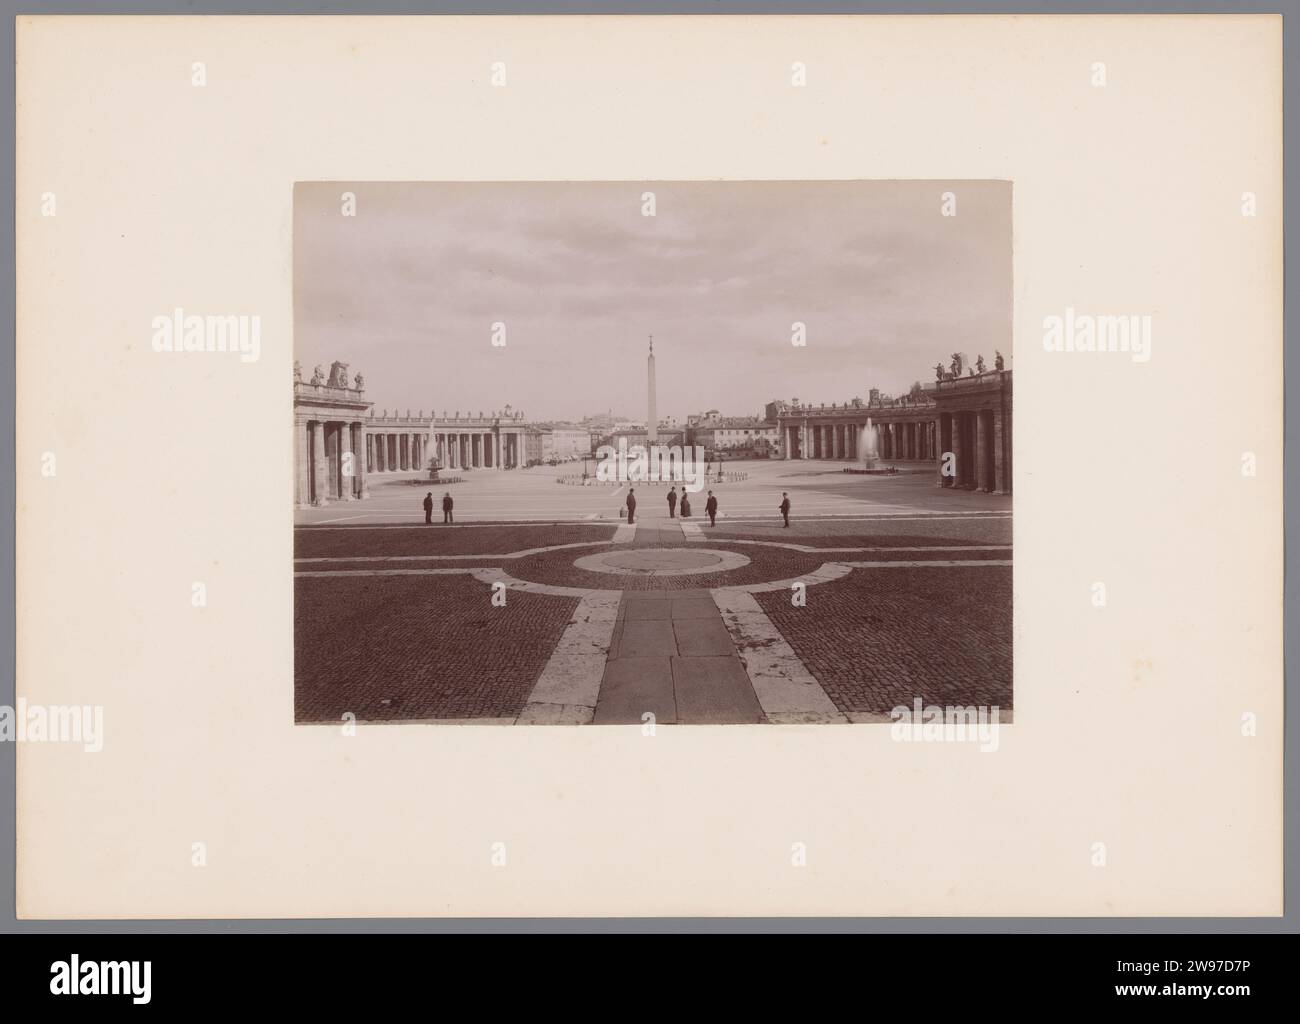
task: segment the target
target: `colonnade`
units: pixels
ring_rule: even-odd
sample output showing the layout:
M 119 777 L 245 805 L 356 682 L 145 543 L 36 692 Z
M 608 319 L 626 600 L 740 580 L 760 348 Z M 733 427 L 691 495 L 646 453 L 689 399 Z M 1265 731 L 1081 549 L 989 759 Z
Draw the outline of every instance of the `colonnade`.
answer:
M 366 437 L 366 455 L 368 471 L 375 473 L 407 471 L 420 471 L 428 467 L 427 434 L 416 432 L 385 432 L 368 431 Z
M 1011 487 L 1011 454 L 1009 417 L 1000 409 L 977 409 L 940 414 L 938 421 L 939 440 L 944 451 L 953 453 L 953 473 L 945 475 L 942 471 L 938 483 L 941 487 L 1009 494 Z
M 434 459 L 442 469 L 486 468 L 511 468 L 521 465 L 524 452 L 523 432 L 512 430 L 484 430 L 384 431 L 368 428 L 366 435 L 366 463 L 369 472 L 378 473 L 424 471 Z
M 783 458 L 857 461 L 863 454 L 862 434 L 868 428 L 865 422 L 843 423 L 803 423 L 782 425 Z M 876 438 L 876 450 L 879 457 L 896 460 L 935 460 L 939 454 L 937 439 L 938 422 L 930 419 L 912 419 L 892 422 L 873 422 L 871 426 Z
M 362 421 L 343 421 L 303 418 L 296 421 L 296 462 L 295 499 L 298 505 L 321 505 L 338 500 L 352 500 L 368 497 L 365 468 L 357 454 L 363 443 L 364 425 Z

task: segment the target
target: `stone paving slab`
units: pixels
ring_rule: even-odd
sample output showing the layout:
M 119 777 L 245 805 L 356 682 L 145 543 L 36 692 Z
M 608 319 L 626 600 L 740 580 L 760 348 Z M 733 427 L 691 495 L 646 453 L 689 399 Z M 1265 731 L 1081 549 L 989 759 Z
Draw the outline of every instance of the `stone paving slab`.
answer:
M 645 713 L 652 713 L 659 724 L 675 724 L 678 720 L 671 657 L 624 657 L 607 664 L 592 724 L 641 724 Z
M 675 621 L 680 620 L 703 619 L 713 620 L 717 618 L 718 610 L 715 604 L 707 598 L 692 598 L 682 600 L 674 600 L 665 603 L 670 617 Z
M 672 659 L 672 672 L 678 719 L 681 724 L 755 724 L 765 722 L 763 712 L 741 662 L 733 653 L 727 656 L 711 657 L 676 657 Z
M 626 621 L 665 620 L 673 618 L 672 604 L 666 600 L 627 599 L 624 603 L 622 613 Z
M 706 657 L 721 656 L 735 657 L 735 649 L 731 637 L 719 617 L 715 608 L 712 618 L 673 619 L 672 628 L 676 638 L 677 654 L 684 656 Z
M 841 722 L 845 720 L 823 688 L 807 669 L 750 593 L 721 589 L 714 592 L 714 599 L 739 653 L 759 701 L 769 721 L 784 724 L 803 724 Z
M 665 620 L 625 620 L 622 624 L 616 640 L 613 656 L 622 659 L 644 657 L 667 657 L 677 654 L 677 649 L 672 622 Z

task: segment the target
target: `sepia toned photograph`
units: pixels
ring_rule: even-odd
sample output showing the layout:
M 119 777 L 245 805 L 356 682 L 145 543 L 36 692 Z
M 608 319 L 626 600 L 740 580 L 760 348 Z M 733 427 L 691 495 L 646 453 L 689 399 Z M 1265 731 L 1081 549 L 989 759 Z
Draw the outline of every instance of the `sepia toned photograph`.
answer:
M 496 725 L 889 724 L 901 740 L 930 727 L 967 730 L 990 750 L 1012 715 L 1012 184 L 1006 180 L 1004 181 L 297 183 L 294 192 L 294 719 L 299 724 L 410 722 Z
M 881 930 L 887 975 L 916 966 L 903 931 L 1025 931 L 1025 965 L 1012 989 L 1060 988 L 1060 963 L 1084 965 L 1075 991 L 1257 985 L 1255 951 L 1219 943 L 1176 973 L 1102 932 L 1287 927 L 1285 719 L 1284 22 L 1278 15 L 901 15 L 703 14 L 196 16 L 201 0 L 179 16 L 15 17 L 14 672 L 0 727 L 12 775 L 13 924 L 58 941 L 21 974 L 43 1000 L 132 999 L 172 1006 L 188 968 L 204 975 L 192 991 L 246 993 L 214 956 L 173 941 L 169 931 L 331 931 L 366 937 L 334 958 L 360 977 L 407 977 L 384 931 Z M 68 943 L 78 925 L 93 938 L 117 929 L 162 936 L 158 950 Z M 1039 937 L 1088 930 L 1112 944 L 1060 952 Z M 1023 952 L 979 941 L 969 947 L 996 972 Z M 242 971 L 287 961 L 233 953 Z M 1013 369 L 1025 390 L 1013 420 Z

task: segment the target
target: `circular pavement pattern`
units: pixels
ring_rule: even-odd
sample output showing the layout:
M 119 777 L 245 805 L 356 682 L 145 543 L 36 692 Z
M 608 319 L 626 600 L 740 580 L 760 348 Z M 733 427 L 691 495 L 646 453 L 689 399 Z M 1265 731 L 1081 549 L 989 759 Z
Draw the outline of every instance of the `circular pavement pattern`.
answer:
M 604 552 L 577 558 L 573 564 L 578 568 L 595 572 L 644 577 L 675 576 L 728 571 L 750 564 L 749 558 L 737 552 L 696 548 L 647 548 Z

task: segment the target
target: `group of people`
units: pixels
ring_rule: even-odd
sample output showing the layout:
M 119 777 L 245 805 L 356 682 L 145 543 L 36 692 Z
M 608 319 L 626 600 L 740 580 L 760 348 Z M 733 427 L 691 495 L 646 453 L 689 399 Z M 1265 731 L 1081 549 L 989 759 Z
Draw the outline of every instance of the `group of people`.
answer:
M 444 516 L 443 524 L 453 523 L 453 514 L 454 502 L 449 492 L 445 492 L 442 502 L 442 508 Z M 425 513 L 425 524 L 432 524 L 432 514 L 434 507 L 434 501 L 432 492 L 428 492 L 423 502 L 423 506 Z
M 716 526 L 716 518 L 718 510 L 718 501 L 712 490 L 709 490 L 705 510 L 711 526 Z M 635 522 L 635 512 L 637 503 L 633 489 L 630 488 L 626 499 L 627 521 L 630 525 Z M 671 487 L 667 495 L 669 518 L 676 518 L 679 500 L 675 487 Z M 785 528 L 789 527 L 789 516 L 791 505 L 787 492 L 783 492 L 783 499 L 778 509 L 783 518 Z M 691 511 L 688 493 L 684 487 L 680 497 L 681 518 L 689 518 Z
M 711 526 L 716 526 L 716 518 L 718 511 L 718 500 L 711 489 L 707 497 L 705 511 Z M 443 524 L 453 523 L 453 514 L 454 502 L 449 492 L 445 492 L 442 500 Z M 630 488 L 626 499 L 627 521 L 630 525 L 635 522 L 635 512 L 637 503 L 633 489 Z M 674 486 L 668 493 L 667 498 L 670 518 L 675 518 L 678 510 L 679 497 Z M 432 515 L 435 503 L 432 492 L 428 492 L 423 502 L 426 524 L 432 524 Z M 783 499 L 778 509 L 783 518 L 785 528 L 789 527 L 789 516 L 791 505 L 787 492 L 783 492 Z M 691 511 L 688 493 L 684 487 L 680 497 L 680 510 L 682 518 L 689 518 Z

